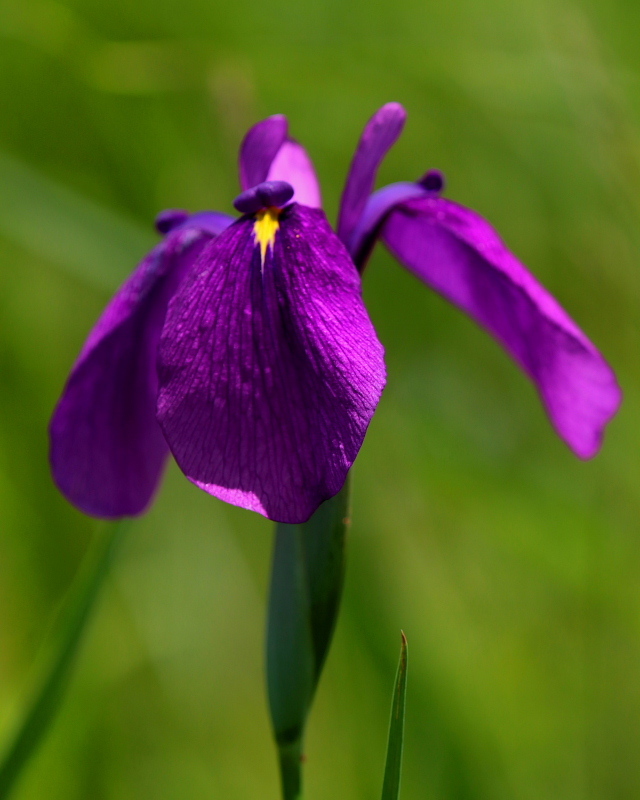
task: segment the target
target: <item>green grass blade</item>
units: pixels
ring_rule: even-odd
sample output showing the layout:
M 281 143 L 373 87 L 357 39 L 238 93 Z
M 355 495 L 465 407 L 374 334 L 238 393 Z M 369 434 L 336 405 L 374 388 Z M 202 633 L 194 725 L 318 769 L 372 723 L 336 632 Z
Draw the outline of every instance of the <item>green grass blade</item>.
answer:
M 403 746 L 404 740 L 404 727 L 407 669 L 407 639 L 402 631 L 402 641 L 400 658 L 396 678 L 392 704 L 386 762 L 382 794 L 382 800 L 398 800 L 400 788 Z
M 151 227 L 147 230 L 118 214 L 49 179 L 31 167 L 0 152 L 0 234 L 5 237 L 98 289 L 112 291 L 129 275 L 135 265 L 158 239 Z
M 9 796 L 23 770 L 41 742 L 54 719 L 70 676 L 72 666 L 92 611 L 110 566 L 114 551 L 122 535 L 126 523 L 119 523 L 100 537 L 86 558 L 70 591 L 70 596 L 61 621 L 56 646 L 23 717 L 6 748 L 0 764 L 0 800 Z

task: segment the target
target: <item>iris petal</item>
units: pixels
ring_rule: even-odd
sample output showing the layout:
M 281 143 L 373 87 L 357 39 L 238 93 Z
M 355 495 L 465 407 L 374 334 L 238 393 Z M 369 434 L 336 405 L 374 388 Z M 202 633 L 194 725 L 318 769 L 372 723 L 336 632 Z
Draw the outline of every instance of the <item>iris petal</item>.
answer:
M 157 486 L 168 449 L 155 416 L 157 388 L 156 356 L 158 342 L 168 302 L 177 285 L 211 236 L 200 229 L 192 228 L 170 233 L 140 264 L 110 302 L 90 334 L 71 373 L 50 425 L 50 457 L 55 481 L 67 498 L 84 512 L 97 517 L 114 518 L 138 514 L 145 510 Z
M 288 139 L 280 148 L 271 165 L 267 180 L 278 180 L 285 181 L 294 187 L 293 201 L 314 208 L 318 208 L 322 206 L 321 194 L 318 180 L 311 160 L 303 147 L 294 140 Z
M 418 277 L 467 313 L 494 335 L 535 382 L 554 427 L 579 457 L 588 458 L 595 455 L 600 446 L 605 425 L 615 413 L 621 401 L 621 393 L 612 370 L 599 352 L 555 300 L 535 279 L 505 246 L 493 228 L 478 214 L 448 200 L 427 196 L 399 204 L 391 211 L 382 225 L 381 236 L 394 255 Z
M 321 207 L 321 197 L 319 183 L 312 163 L 306 151 L 299 143 L 288 137 L 288 122 L 284 115 L 275 115 L 258 123 L 249 130 L 244 139 L 240 151 L 240 181 L 242 189 L 246 191 L 265 181 L 285 181 L 295 188 L 294 201 L 312 207 Z
M 266 181 L 272 163 L 287 137 L 288 123 L 285 115 L 274 115 L 256 124 L 247 132 L 240 147 L 239 160 L 240 183 L 242 190 L 247 190 L 260 183 Z
M 357 223 L 352 230 L 347 243 L 347 247 L 360 273 L 362 273 L 379 234 L 382 223 L 389 212 L 400 204 L 412 199 L 431 196 L 419 183 L 403 182 L 386 186 L 370 196 L 360 215 Z
M 196 228 L 211 234 L 215 236 L 220 234 L 226 228 L 235 221 L 234 217 L 220 212 L 210 211 L 202 211 L 191 215 L 180 226 L 175 228 L 182 230 Z
M 406 118 L 406 112 L 399 103 L 388 103 L 377 111 L 366 125 L 355 152 L 341 199 L 337 228 L 338 237 L 346 244 L 349 240 L 352 232 L 357 224 L 374 185 L 378 167 L 389 149 L 395 142 L 402 131 Z
M 364 307 L 359 276 L 345 249 L 330 228 L 322 211 L 294 204 L 282 211 L 277 232 L 262 266 L 252 218 L 242 218 L 206 247 L 192 272 L 170 304 L 160 346 L 158 418 L 178 464 L 190 480 L 213 495 L 282 522 L 297 523 L 307 520 L 321 502 L 339 491 L 356 456 L 380 396 L 385 378 L 383 351 Z

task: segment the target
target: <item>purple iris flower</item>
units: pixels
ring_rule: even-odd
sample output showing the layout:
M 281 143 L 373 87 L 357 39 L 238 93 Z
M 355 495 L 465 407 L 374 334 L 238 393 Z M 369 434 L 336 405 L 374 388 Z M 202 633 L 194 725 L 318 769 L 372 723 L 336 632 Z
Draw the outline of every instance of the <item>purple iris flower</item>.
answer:
M 589 458 L 598 451 L 604 427 L 619 407 L 621 396 L 614 374 L 600 353 L 543 287 L 506 248 L 490 225 L 474 212 L 441 197 L 445 179 L 433 170 L 417 182 L 392 184 L 372 194 L 379 164 L 402 130 L 406 116 L 403 107 L 392 102 L 379 110 L 365 127 L 349 171 L 335 234 L 325 218 L 314 168 L 305 150 L 289 137 L 286 118 L 278 114 L 250 129 L 240 150 L 241 195 L 233 202 L 241 218 L 215 213 L 163 212 L 155 223 L 165 238 L 141 263 L 107 307 L 84 345 L 51 421 L 51 461 L 55 481 L 71 502 L 93 516 L 112 518 L 142 513 L 153 497 L 169 450 L 187 477 L 210 494 L 278 521 L 297 523 L 307 520 L 321 503 L 339 491 L 357 455 L 385 384 L 383 351 L 362 301 L 360 276 L 376 241 L 381 239 L 404 266 L 475 319 L 499 341 L 535 383 L 554 428 L 580 458 Z

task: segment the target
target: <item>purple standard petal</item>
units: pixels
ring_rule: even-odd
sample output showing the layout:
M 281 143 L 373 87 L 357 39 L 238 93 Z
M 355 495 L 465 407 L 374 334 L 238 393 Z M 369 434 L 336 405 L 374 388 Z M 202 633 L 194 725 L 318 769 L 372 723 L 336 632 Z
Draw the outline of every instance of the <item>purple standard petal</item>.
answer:
M 361 215 L 369 196 L 373 189 L 378 168 L 386 153 L 395 142 L 403 129 L 407 114 L 399 103 L 388 103 L 377 111 L 367 124 L 360 139 L 353 158 L 341 200 L 337 229 L 338 236 L 346 245 Z
M 276 115 L 266 119 L 252 127 L 246 135 L 240 149 L 240 181 L 242 189 L 246 191 L 266 181 L 284 181 L 293 186 L 295 192 L 293 201 L 312 207 L 321 207 L 321 197 L 319 185 L 312 162 L 305 150 L 300 144 L 288 137 L 288 122 L 284 115 Z
M 270 167 L 267 180 L 272 181 L 284 181 L 290 184 L 294 189 L 293 201 L 314 208 L 318 208 L 322 206 L 321 194 L 318 180 L 312 162 L 305 149 L 294 140 L 288 139 L 281 146 Z
M 87 514 L 105 519 L 139 514 L 146 508 L 158 483 L 168 449 L 155 416 L 157 389 L 156 359 L 158 342 L 169 299 L 211 235 L 197 228 L 175 230 L 145 258 L 111 301 L 90 334 L 71 373 L 50 425 L 51 448 L 50 457 L 55 482 L 68 499 Z
M 262 229 L 259 217 L 242 218 L 206 247 L 194 268 L 170 304 L 160 346 L 158 418 L 178 464 L 190 480 L 217 497 L 282 522 L 299 523 L 307 520 L 319 504 L 339 491 L 356 456 L 383 389 L 385 373 L 383 351 L 364 307 L 359 276 L 345 249 L 330 228 L 322 211 L 292 204 Z
M 427 196 L 402 203 L 390 212 L 382 226 L 382 238 L 395 256 L 418 277 L 465 311 L 494 335 L 534 381 L 555 429 L 579 457 L 588 458 L 594 456 L 601 444 L 604 426 L 616 412 L 622 398 L 614 373 L 600 353 L 555 300 L 535 279 L 505 246 L 493 228 L 475 212 L 447 200 Z
M 254 125 L 246 134 L 240 148 L 239 159 L 240 185 L 243 190 L 247 190 L 258 184 L 266 181 L 271 166 L 277 154 L 287 137 L 288 123 L 285 115 L 274 115 Z

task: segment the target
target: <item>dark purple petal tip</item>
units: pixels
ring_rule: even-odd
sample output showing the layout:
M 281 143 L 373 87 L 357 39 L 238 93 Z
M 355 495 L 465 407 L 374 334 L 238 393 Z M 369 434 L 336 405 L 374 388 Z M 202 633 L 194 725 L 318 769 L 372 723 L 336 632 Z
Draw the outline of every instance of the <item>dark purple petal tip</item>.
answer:
M 427 191 L 439 194 L 444 191 L 446 184 L 446 180 L 444 174 L 439 170 L 429 170 L 417 183 Z
M 189 212 L 181 209 L 170 209 L 160 212 L 157 216 L 155 222 L 155 226 L 159 233 L 165 235 L 185 222 L 189 216 Z
M 254 213 L 264 208 L 273 206 L 281 207 L 287 203 L 293 197 L 294 191 L 293 187 L 288 183 L 284 181 L 266 181 L 243 192 L 234 200 L 233 205 L 241 214 Z

